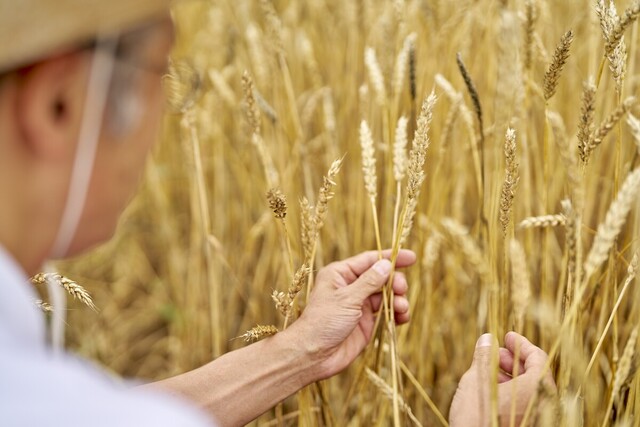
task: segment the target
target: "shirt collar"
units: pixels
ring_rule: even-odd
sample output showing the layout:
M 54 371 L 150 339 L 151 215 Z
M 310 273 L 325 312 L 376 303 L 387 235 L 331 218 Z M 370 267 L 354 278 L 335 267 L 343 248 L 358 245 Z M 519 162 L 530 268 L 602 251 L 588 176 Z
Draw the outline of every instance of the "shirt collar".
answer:
M 44 348 L 46 341 L 44 316 L 37 307 L 35 302 L 38 298 L 25 272 L 12 256 L 0 245 L 0 341 L 8 340 L 14 343 L 35 348 Z

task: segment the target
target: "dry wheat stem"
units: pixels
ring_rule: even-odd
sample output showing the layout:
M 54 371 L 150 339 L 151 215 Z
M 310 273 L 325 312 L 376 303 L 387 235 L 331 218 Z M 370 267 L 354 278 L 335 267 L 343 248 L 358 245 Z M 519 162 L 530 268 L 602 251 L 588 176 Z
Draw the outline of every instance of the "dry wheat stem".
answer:
M 365 368 L 367 376 L 372 383 L 374 385 L 381 391 L 384 396 L 391 400 L 396 400 L 394 392 L 388 384 L 374 372 L 369 368 Z M 423 426 L 420 422 L 415 416 L 412 411 L 410 407 L 407 405 L 402 397 L 398 397 L 400 407 L 404 413 L 406 413 L 413 423 L 418 426 Z
M 524 250 L 519 242 L 515 239 L 510 241 L 510 257 L 512 264 L 512 294 L 513 312 L 515 320 L 515 330 L 522 333 L 524 324 L 524 317 L 531 299 L 531 288 L 529 275 Z
M 637 273 L 638 263 L 638 254 L 635 253 L 629 265 L 626 278 L 616 302 L 613 307 L 607 322 L 602 332 L 583 376 L 583 385 L 586 380 L 594 364 L 611 325 L 614 319 L 618 309 L 626 293 L 628 288 L 633 282 Z
M 415 388 L 418 393 L 424 400 L 432 411 L 435 414 L 442 426 L 447 427 L 450 425 L 445 418 L 439 410 L 437 406 L 429 396 L 422 386 L 405 364 L 402 360 L 399 360 L 401 370 L 406 376 Z

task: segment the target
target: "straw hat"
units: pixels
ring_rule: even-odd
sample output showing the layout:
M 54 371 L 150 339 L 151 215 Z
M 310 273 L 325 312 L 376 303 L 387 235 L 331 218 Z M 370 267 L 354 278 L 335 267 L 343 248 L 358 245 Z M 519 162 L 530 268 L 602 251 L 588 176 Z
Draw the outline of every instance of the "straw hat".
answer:
M 129 29 L 167 10 L 171 0 L 0 0 L 0 72 L 13 69 L 92 40 L 97 34 L 109 34 Z

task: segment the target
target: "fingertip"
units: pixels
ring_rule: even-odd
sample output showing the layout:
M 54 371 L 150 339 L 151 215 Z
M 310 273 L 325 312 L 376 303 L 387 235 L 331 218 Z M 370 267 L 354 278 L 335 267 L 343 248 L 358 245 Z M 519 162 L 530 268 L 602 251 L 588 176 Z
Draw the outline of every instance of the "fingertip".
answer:
M 409 303 L 407 299 L 403 297 L 395 297 L 394 300 L 394 311 L 401 314 L 409 311 Z
M 417 257 L 416 253 L 411 250 L 405 249 L 401 249 L 398 254 L 397 261 L 398 266 L 406 266 L 411 265 L 415 263 L 417 259 Z
M 486 334 L 481 335 L 477 341 L 476 344 L 476 348 L 488 347 L 492 347 L 491 346 L 493 342 L 493 338 L 492 334 L 488 333 L 484 333 Z
M 403 273 L 399 272 L 395 272 L 394 276 L 393 285 L 393 290 L 396 295 L 403 295 L 407 293 L 408 289 L 408 285 L 406 277 Z
M 387 259 L 379 259 L 372 267 L 372 269 L 376 271 L 379 275 L 386 276 L 390 273 L 392 266 L 391 262 Z
M 408 311 L 404 313 L 396 313 L 395 317 L 396 323 L 397 324 L 399 325 L 408 323 L 411 317 L 410 313 Z

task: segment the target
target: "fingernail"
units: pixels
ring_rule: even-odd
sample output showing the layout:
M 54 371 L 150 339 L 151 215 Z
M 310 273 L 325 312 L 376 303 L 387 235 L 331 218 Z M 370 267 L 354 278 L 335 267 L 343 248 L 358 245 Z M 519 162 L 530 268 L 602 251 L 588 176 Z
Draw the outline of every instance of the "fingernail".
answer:
M 493 339 L 491 333 L 487 333 L 480 336 L 476 344 L 476 348 L 485 347 L 489 347 L 492 345 Z
M 375 271 L 384 276 L 388 275 L 391 270 L 391 263 L 388 259 L 384 259 L 377 261 L 372 267 Z

